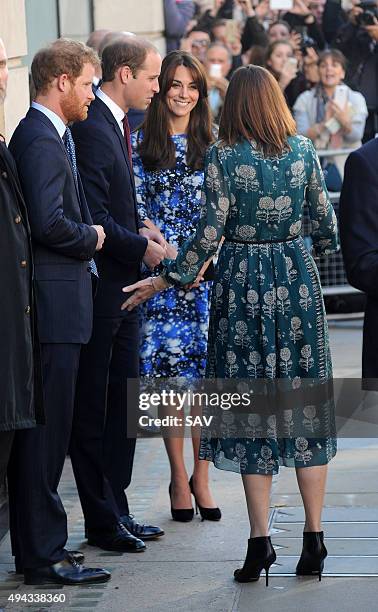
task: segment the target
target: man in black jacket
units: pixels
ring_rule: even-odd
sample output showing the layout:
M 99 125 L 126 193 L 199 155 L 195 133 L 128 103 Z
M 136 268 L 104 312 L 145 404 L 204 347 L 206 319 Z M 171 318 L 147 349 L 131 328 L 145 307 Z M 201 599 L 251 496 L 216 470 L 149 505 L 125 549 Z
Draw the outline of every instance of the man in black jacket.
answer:
M 362 377 L 368 379 L 378 379 L 378 345 L 377 341 L 378 325 L 378 141 L 376 137 L 354 152 L 348 157 L 345 167 L 344 178 L 340 201 L 340 228 L 341 246 L 348 279 L 351 285 L 367 294 L 364 324 L 362 366 Z M 370 387 L 372 381 L 365 386 Z M 374 389 L 378 388 L 375 382 Z
M 24 119 L 19 124 L 10 142 L 10 149 L 16 161 L 30 221 L 35 267 L 35 290 L 38 327 L 41 348 L 46 424 L 18 433 L 16 445 L 17 460 L 11 483 L 12 497 L 18 508 L 11 508 L 11 534 L 17 569 L 24 572 L 25 584 L 61 583 L 66 584 L 84 584 L 107 581 L 111 576 L 105 570 L 82 567 L 65 548 L 67 537 L 67 517 L 57 491 L 70 439 L 76 379 L 81 347 L 89 340 L 92 328 L 92 273 L 96 272 L 93 260 L 94 251 L 101 249 L 105 236 L 103 228 L 92 223 L 77 169 L 74 146 L 68 123 L 86 118 L 89 105 L 93 99 L 92 80 L 98 60 L 92 50 L 77 42 L 61 39 L 37 53 L 32 62 L 32 75 L 36 92 L 36 98 Z M 13 509 L 18 516 L 12 520 Z
M 105 47 L 102 54 L 102 83 L 90 108 L 87 121 L 75 124 L 73 130 L 80 172 L 93 220 L 104 226 L 107 238 L 103 251 L 96 257 L 100 276 L 94 304 L 94 320 L 92 337 L 81 356 L 70 454 L 84 514 L 89 544 L 108 550 L 140 552 L 146 548 L 143 540 L 155 538 L 163 534 L 161 528 L 137 523 L 131 516 L 125 491 L 131 481 L 135 444 L 135 440 L 128 433 L 127 421 L 135 407 L 127 405 L 127 379 L 136 379 L 139 375 L 139 328 L 138 313 L 121 312 L 122 290 L 125 282 L 132 283 L 140 277 L 141 261 L 151 268 L 159 264 L 165 255 L 163 236 L 145 228 L 138 218 L 131 155 L 130 135 L 127 114 L 129 107 L 145 110 L 154 94 L 159 91 L 158 77 L 160 73 L 161 59 L 155 47 L 146 41 L 133 36 L 123 36 Z
M 1 253 L 0 262 L 0 283 L 3 290 L 0 302 L 0 334 L 2 346 L 0 362 L 0 487 L 4 479 L 16 430 L 32 428 L 42 419 L 42 401 L 38 354 L 38 345 L 35 341 L 35 333 L 32 284 L 33 270 L 32 253 L 28 218 L 15 163 L 0 134 L 0 201 L 1 213 L 0 236 Z M 8 74 L 6 50 L 0 38 L 0 109 L 4 101 L 6 93 Z M 32 345 L 36 347 L 35 353 Z

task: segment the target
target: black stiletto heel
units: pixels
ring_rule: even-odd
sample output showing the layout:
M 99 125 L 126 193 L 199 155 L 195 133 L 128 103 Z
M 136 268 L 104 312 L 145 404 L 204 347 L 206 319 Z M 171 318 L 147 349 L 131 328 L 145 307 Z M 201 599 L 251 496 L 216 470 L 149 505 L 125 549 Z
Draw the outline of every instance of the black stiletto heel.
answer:
M 253 582 L 258 580 L 263 569 L 265 569 L 265 578 L 266 586 L 268 586 L 269 580 L 269 572 L 270 566 L 276 561 L 276 554 L 272 545 L 270 537 L 262 537 L 249 538 L 247 553 L 243 568 L 235 570 L 234 575 L 234 579 L 238 582 Z
M 221 518 L 221 511 L 218 507 L 212 508 L 206 508 L 199 505 L 194 491 L 193 476 L 190 477 L 189 483 L 190 489 L 195 501 L 195 507 L 196 515 L 198 515 L 198 510 L 199 510 L 202 520 L 219 521 Z
M 187 509 L 176 509 L 172 507 L 172 499 L 171 494 L 172 486 L 170 482 L 169 487 L 169 494 L 171 502 L 171 511 L 172 519 L 176 521 L 183 522 L 189 522 L 193 519 L 194 513 L 193 508 Z
M 303 546 L 302 553 L 296 568 L 296 573 L 298 576 L 313 575 L 318 575 L 319 581 L 320 583 L 324 565 L 324 560 L 327 556 L 327 550 L 324 544 L 324 531 L 320 532 L 303 532 Z

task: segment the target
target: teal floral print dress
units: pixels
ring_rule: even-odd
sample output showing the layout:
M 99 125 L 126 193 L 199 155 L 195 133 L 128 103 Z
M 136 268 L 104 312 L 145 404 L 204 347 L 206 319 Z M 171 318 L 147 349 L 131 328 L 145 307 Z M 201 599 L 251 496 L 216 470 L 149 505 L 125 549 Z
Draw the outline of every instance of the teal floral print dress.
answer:
M 311 219 L 314 255 L 334 252 L 338 247 L 336 218 L 328 196 L 318 158 L 310 140 L 302 136 L 289 137 L 287 149 L 277 157 L 265 158 L 252 141 L 244 140 L 232 147 L 217 142 L 208 150 L 205 162 L 205 179 L 200 217 L 195 234 L 184 243 L 176 260 L 167 262 L 164 275 L 171 284 L 182 285 L 193 281 L 204 262 L 216 252 L 223 236 L 224 240 L 220 250 L 212 289 L 206 371 L 207 378 L 242 378 L 288 379 L 294 388 L 302 378 L 327 379 L 332 377 L 327 325 L 318 272 L 312 256 L 305 248 L 301 233 L 303 206 L 307 203 Z M 222 437 L 211 437 L 204 429 L 201 439 L 200 458 L 210 460 L 219 468 L 245 473 L 268 474 L 277 473 L 279 465 L 302 467 L 327 464 L 337 451 L 334 437 L 316 438 L 316 408 L 303 406 L 303 423 L 310 423 L 309 436 L 290 436 L 293 414 L 290 409 L 283 411 L 288 434 L 281 438 L 276 436 L 274 416 L 269 418 L 267 438 L 249 436 L 236 438 L 226 434 Z M 261 416 L 250 414 L 249 419 L 250 431 L 259 430 Z M 232 431 L 232 413 L 225 413 L 225 430 Z

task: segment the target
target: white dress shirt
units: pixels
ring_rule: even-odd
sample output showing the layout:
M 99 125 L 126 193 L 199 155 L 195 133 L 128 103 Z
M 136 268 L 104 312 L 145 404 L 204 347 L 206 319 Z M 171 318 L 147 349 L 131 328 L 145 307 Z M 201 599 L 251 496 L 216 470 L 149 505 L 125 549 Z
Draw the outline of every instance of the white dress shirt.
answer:
M 44 106 L 34 101 L 33 100 L 31 107 L 39 111 L 45 115 L 52 122 L 60 137 L 62 139 L 66 130 L 66 126 L 63 121 L 56 113 Z
M 122 135 L 124 135 L 123 120 L 125 116 L 125 112 L 105 93 L 104 93 L 100 87 L 95 92 L 96 96 L 103 101 L 109 109 L 116 120 L 120 128 Z

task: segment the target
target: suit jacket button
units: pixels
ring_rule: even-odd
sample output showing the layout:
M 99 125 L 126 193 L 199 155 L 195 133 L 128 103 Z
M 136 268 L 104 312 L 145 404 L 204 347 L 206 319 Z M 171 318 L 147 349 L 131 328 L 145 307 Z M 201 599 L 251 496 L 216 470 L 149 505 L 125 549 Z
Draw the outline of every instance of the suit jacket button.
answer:
M 1 174 L 2 178 L 7 179 L 8 177 L 8 175 L 6 171 L 2 171 Z
M 27 306 L 25 309 L 25 314 L 30 314 L 31 310 L 30 306 Z
M 26 268 L 27 266 L 27 262 L 26 260 L 22 260 L 21 262 L 21 266 L 22 268 Z
M 21 216 L 19 215 L 17 215 L 14 220 L 16 224 L 19 224 L 21 221 Z

